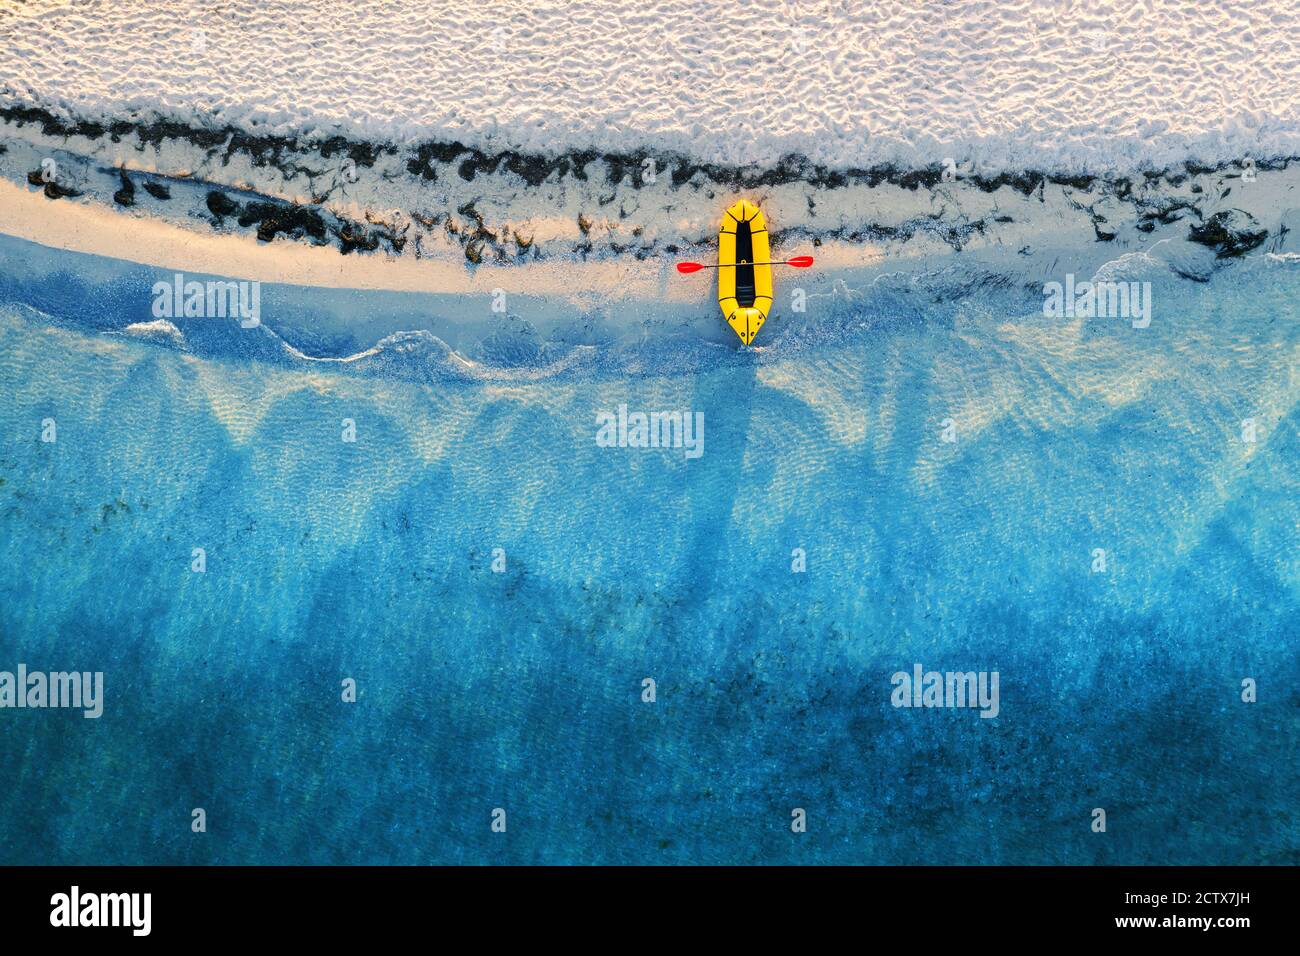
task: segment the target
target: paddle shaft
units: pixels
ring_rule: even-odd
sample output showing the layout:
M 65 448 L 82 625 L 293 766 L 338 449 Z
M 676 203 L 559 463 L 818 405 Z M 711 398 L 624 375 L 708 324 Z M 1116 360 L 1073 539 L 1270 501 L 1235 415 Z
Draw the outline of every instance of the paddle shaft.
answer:
M 813 256 L 797 256 L 787 260 L 752 263 L 748 262 L 703 264 L 689 261 L 678 262 L 676 266 L 678 272 L 684 274 L 691 274 L 706 268 L 726 268 L 742 266 L 752 267 L 760 266 L 790 265 L 796 268 L 806 268 L 813 265 Z
M 738 263 L 716 264 L 701 264 L 700 268 L 704 269 L 711 268 L 721 268 L 745 266 L 767 266 L 789 264 L 789 260 L 778 261 L 754 263 L 742 262 Z

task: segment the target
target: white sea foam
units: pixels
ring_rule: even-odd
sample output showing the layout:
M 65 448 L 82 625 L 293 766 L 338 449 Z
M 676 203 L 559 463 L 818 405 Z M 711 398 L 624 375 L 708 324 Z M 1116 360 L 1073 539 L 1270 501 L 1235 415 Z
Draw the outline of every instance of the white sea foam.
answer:
M 164 319 L 159 319 L 148 322 L 131 323 L 124 328 L 123 333 L 147 339 L 167 341 L 179 345 L 184 344 L 184 336 L 174 324 Z
M 550 153 L 570 149 L 672 149 L 713 162 L 767 164 L 792 151 L 829 165 L 976 163 L 988 168 L 1123 170 L 1193 158 L 1209 162 L 1300 153 L 1300 5 L 1282 0 L 1224 5 L 1192 0 L 1085 0 L 1075 3 L 902 0 L 867 4 L 762 0 L 702 6 L 682 0 L 535 0 L 501 3 L 298 0 L 151 0 L 147 3 L 83 0 L 0 7 L 0 102 L 35 102 L 95 117 L 166 115 L 291 134 L 345 132 L 373 137 L 458 139 L 491 151 L 509 147 Z

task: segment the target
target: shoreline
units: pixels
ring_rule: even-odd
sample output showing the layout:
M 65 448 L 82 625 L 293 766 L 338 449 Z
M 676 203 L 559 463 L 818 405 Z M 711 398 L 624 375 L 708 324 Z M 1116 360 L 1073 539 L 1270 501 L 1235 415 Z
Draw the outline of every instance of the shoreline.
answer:
M 340 140 L 317 142 L 250 137 L 238 143 L 185 127 L 65 127 L 38 109 L 0 123 L 0 234 L 49 247 L 172 272 L 296 287 L 412 296 L 377 318 L 347 296 L 331 298 L 308 336 L 333 336 L 339 344 L 331 356 L 358 354 L 394 334 L 431 332 L 456 354 L 503 333 L 531 343 L 628 343 L 683 334 L 707 344 L 730 346 L 732 337 L 718 317 L 711 274 L 676 275 L 674 261 L 713 256 L 719 216 L 740 188 L 763 208 L 772 227 L 774 255 L 814 255 L 814 268 L 778 279 L 775 329 L 796 327 L 820 334 L 784 296 L 797 289 L 824 310 L 894 295 L 909 282 L 956 299 L 984 287 L 1020 287 L 1032 301 L 1047 285 L 1104 274 L 1113 278 L 1169 276 L 1202 283 L 1245 256 L 1300 252 L 1300 164 L 1295 157 L 1215 168 L 1195 166 L 1137 177 L 1056 177 L 1033 171 L 1003 172 L 991 180 L 971 169 L 877 170 L 825 179 L 800 180 L 793 166 L 759 177 L 751 190 L 716 179 L 700 168 L 667 166 L 650 182 L 618 157 L 590 155 L 584 164 L 553 165 L 540 182 L 509 153 L 487 160 L 455 143 L 440 152 L 426 144 L 408 152 Z M 148 334 L 154 317 L 142 311 L 129 324 Z
M 1171 243 L 1180 246 L 1178 272 L 1202 280 L 1220 263 L 1254 252 L 1291 252 L 1300 248 L 1300 160 L 1288 157 L 1250 167 L 1198 167 L 1135 179 L 1053 178 L 1029 170 L 989 180 L 959 168 L 948 180 L 937 170 L 881 173 L 824 184 L 797 179 L 746 188 L 663 168 L 654 183 L 643 183 L 606 157 L 553 175 L 534 188 L 500 156 L 493 169 L 466 175 L 459 151 L 409 172 L 410 157 L 378 151 L 366 167 L 319 145 L 276 154 L 274 161 L 256 150 L 196 145 L 180 131 L 156 141 L 105 131 L 96 139 L 48 132 L 29 122 L 0 124 L 0 232 L 42 244 L 193 271 L 313 286 L 481 295 L 496 289 L 564 298 L 581 308 L 596 301 L 695 301 L 704 284 L 672 274 L 672 261 L 709 256 L 722 208 L 738 193 L 761 205 L 773 227 L 774 253 L 816 256 L 819 275 L 969 261 L 1029 281 L 1048 274 L 1063 257 L 1080 268 Z

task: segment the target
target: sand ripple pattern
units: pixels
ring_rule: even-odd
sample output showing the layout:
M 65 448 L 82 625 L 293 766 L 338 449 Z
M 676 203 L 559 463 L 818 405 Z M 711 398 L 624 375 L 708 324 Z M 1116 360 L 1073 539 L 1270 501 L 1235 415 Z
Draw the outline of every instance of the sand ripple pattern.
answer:
M 994 167 L 1116 169 L 1146 163 L 1163 166 L 1190 156 L 1209 162 L 1300 152 L 1300 6 L 1284 1 L 1225 5 L 1179 0 L 1052 2 L 968 2 L 792 3 L 770 0 L 704 5 L 679 0 L 491 3 L 293 0 L 106 2 L 35 2 L 0 10 L 0 97 L 117 115 L 157 111 L 285 131 L 341 129 L 366 136 L 452 138 L 490 150 L 514 147 L 529 150 L 669 148 L 723 163 L 768 163 L 792 151 L 830 165 L 972 161 Z

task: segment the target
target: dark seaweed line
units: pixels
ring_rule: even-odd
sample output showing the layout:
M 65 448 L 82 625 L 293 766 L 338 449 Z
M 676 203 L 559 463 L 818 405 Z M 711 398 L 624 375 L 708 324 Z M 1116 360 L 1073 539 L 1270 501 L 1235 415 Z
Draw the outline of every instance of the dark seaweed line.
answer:
M 492 155 L 458 141 L 415 143 L 405 168 L 428 183 L 438 181 L 437 165 L 454 166 L 460 178 L 470 183 L 481 173 L 495 175 L 504 168 L 535 188 L 553 175 L 587 181 L 586 167 L 603 160 L 609 181 L 622 183 L 630 171 L 632 188 L 642 188 L 640 173 L 648 159 L 670 174 L 673 187 L 705 188 L 699 176 L 718 189 L 749 189 L 797 182 L 824 189 L 887 184 L 911 190 L 931 189 L 945 181 L 940 165 L 905 171 L 891 165 L 834 170 L 793 154 L 767 169 L 695 163 L 679 153 L 574 151 L 553 157 L 510 151 Z M 254 133 L 232 125 L 204 128 L 161 118 L 150 122 L 66 120 L 39 106 L 0 106 L 0 119 L 17 125 L 38 124 L 45 135 L 97 139 L 107 136 L 115 143 L 132 134 L 143 144 L 161 145 L 165 139 L 186 141 L 210 154 L 221 152 L 223 164 L 243 151 L 254 166 L 276 168 L 288 179 L 301 173 L 314 177 L 322 174 L 295 161 L 307 150 L 325 158 L 349 156 L 357 166 L 372 167 L 381 155 L 397 155 L 401 147 L 392 143 L 366 142 L 339 135 L 307 143 L 293 137 Z M 332 187 L 306 205 L 258 193 L 242 204 L 231 198 L 232 190 L 209 190 L 206 206 L 218 228 L 230 216 L 243 228 L 255 227 L 258 240 L 270 241 L 280 234 L 325 245 L 333 236 L 342 252 L 377 250 L 382 242 L 401 253 L 407 238 L 386 223 L 375 229 L 316 208 L 328 199 Z M 1184 211 L 1202 219 L 1198 206 L 1181 199 L 1153 207 L 1135 200 L 1132 178 L 1053 174 L 1027 170 L 990 177 L 963 174 L 961 181 L 989 194 L 1005 185 L 1028 197 L 1049 183 L 1085 191 L 1100 182 L 1118 199 L 1142 206 L 1138 228 L 1143 231 L 1178 220 Z M 1221 258 L 1241 255 L 1266 241 L 1267 232 L 1227 222 L 1222 213 L 1190 229 L 1190 240 L 1216 248 Z M 499 237 L 487 227 L 471 201 L 456 211 L 474 221 L 474 229 L 461 230 L 448 218 L 445 228 L 461 242 L 468 262 L 478 265 L 489 248 L 498 262 L 510 261 L 509 237 Z M 775 245 L 792 236 L 862 240 L 906 239 L 931 225 L 920 219 L 894 226 L 866 224 L 860 229 L 839 229 L 823 235 L 800 229 L 773 234 Z M 1146 183 L 1161 180 L 1176 187 L 1192 176 L 1230 170 L 1232 163 L 1212 167 L 1188 161 L 1179 170 L 1141 172 Z M 938 230 L 940 238 L 959 251 L 972 234 L 985 232 L 987 224 L 982 220 Z M 27 179 L 53 199 L 80 194 L 54 183 L 43 183 L 35 171 Z M 134 187 L 125 170 L 118 170 L 122 185 L 112 198 L 123 207 L 134 204 Z M 1097 241 L 1111 241 L 1116 233 L 1103 229 L 1104 218 L 1080 206 L 1091 218 Z M 585 257 L 593 251 L 588 222 L 580 214 L 578 223 L 585 240 L 572 251 Z M 1260 170 L 1285 170 L 1295 156 L 1256 161 Z M 633 248 L 610 242 L 613 254 L 633 251 L 638 259 L 648 258 L 654 247 Z M 514 233 L 517 254 L 529 254 L 532 241 Z M 146 181 L 145 188 L 157 199 L 169 198 L 165 189 Z M 438 222 L 417 215 L 413 217 L 428 227 Z M 663 247 L 670 254 L 680 250 L 675 243 Z

